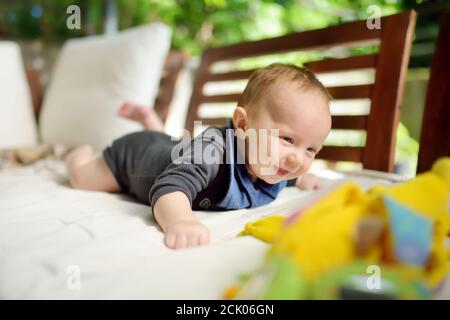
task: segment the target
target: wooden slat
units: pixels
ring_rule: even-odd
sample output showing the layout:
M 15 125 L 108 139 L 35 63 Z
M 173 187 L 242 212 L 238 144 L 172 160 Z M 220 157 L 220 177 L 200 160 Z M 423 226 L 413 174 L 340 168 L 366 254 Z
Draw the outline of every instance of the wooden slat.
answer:
M 224 95 L 220 95 L 202 96 L 200 99 L 201 103 L 216 103 L 233 102 L 237 102 L 239 99 L 241 95 L 242 94 L 222 94 Z
M 366 129 L 367 126 L 368 116 L 364 115 L 334 115 L 336 116 L 332 116 L 332 128 L 335 129 L 347 129 L 362 130 Z
M 374 68 L 376 67 L 377 55 L 373 54 L 374 55 L 368 55 L 356 56 L 338 59 L 329 59 L 318 61 L 309 62 L 304 64 L 305 68 L 306 67 L 315 73 L 320 73 L 333 72 L 353 70 L 361 69 Z
M 343 71 L 362 69 L 375 68 L 377 55 L 368 55 L 356 56 L 339 59 L 330 59 L 305 63 L 304 66 L 306 67 L 315 73 L 319 73 Z M 222 73 L 215 73 L 206 75 L 206 82 L 238 80 L 248 79 L 252 73 L 259 69 L 251 69 L 249 70 L 234 71 Z
M 333 99 L 351 99 L 370 98 L 373 86 L 374 85 L 355 85 L 351 86 L 327 87 L 327 89 Z
M 210 74 L 206 76 L 206 82 L 222 81 L 237 80 L 248 79 L 252 73 L 259 69 L 250 69 L 252 70 L 235 71 L 223 73 L 218 73 Z
M 323 49 L 339 46 L 349 46 L 379 43 L 380 33 L 380 29 L 368 29 L 365 20 L 361 20 L 320 29 L 289 34 L 281 37 L 241 43 L 217 48 L 212 48 L 205 50 L 203 58 L 208 60 L 208 62 L 230 60 L 248 57 L 271 54 L 294 51 L 315 50 L 325 50 Z M 386 19 L 383 16 L 381 23 Z
M 324 146 L 317 156 L 318 159 L 322 159 L 336 161 L 343 161 L 362 162 L 363 158 L 363 153 L 364 147 L 335 146 Z
M 334 99 L 351 99 L 370 98 L 371 96 L 372 85 L 355 85 L 351 86 L 347 86 L 331 87 L 327 88 L 328 91 Z M 214 103 L 233 102 L 237 102 L 239 99 L 241 94 L 221 94 L 223 95 L 218 95 L 200 96 L 200 103 Z

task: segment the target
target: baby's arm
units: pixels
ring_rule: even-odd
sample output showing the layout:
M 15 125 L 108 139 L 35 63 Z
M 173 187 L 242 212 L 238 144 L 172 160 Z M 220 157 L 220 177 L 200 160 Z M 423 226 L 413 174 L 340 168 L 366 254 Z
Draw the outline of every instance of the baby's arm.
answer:
M 204 133 L 192 141 L 184 142 L 173 150 L 176 156 L 183 151 L 179 158 L 175 157 L 173 161 L 156 180 L 149 193 L 149 198 L 153 211 L 154 216 L 165 234 L 165 244 L 170 248 L 181 248 L 205 244 L 209 243 L 209 233 L 206 227 L 198 221 L 192 211 L 192 206 L 196 196 L 214 182 L 224 157 L 224 145 L 220 142 L 222 133 L 217 131 L 218 138 L 211 138 L 215 131 L 208 129 L 208 136 Z M 215 154 L 218 161 L 207 161 L 202 158 L 204 154 L 208 155 Z
M 204 225 L 199 222 L 192 212 L 190 203 L 188 197 L 182 192 L 177 191 L 177 192 L 168 193 L 158 198 L 153 208 L 153 211 L 155 218 L 161 227 L 165 234 L 165 243 L 167 247 L 174 249 L 182 248 L 207 244 L 209 241 L 209 231 Z

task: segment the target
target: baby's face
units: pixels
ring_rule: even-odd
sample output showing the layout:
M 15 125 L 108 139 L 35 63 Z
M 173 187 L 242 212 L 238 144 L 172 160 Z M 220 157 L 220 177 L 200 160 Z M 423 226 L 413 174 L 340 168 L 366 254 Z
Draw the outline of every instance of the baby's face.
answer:
M 330 131 L 331 123 L 328 101 L 317 89 L 300 89 L 293 83 L 282 82 L 273 86 L 255 105 L 248 109 L 246 130 L 253 129 L 258 133 L 258 138 L 256 143 L 247 137 L 246 156 L 247 168 L 252 176 L 259 178 L 270 184 L 274 184 L 284 180 L 288 180 L 296 178 L 307 172 L 316 155 L 322 147 L 324 141 Z

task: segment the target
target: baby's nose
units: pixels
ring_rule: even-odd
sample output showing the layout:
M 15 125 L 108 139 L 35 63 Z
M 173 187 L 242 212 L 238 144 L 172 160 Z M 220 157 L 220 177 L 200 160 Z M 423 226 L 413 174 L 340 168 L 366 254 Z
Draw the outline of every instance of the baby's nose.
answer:
M 301 166 L 302 162 L 299 156 L 298 156 L 294 154 L 290 154 L 287 158 L 286 160 L 287 164 L 290 168 L 290 169 L 297 168 Z

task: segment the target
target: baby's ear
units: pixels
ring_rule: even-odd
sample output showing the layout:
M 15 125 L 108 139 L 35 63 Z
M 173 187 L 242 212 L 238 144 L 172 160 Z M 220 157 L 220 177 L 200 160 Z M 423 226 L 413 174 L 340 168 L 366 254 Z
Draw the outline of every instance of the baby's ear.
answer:
M 247 113 L 245 109 L 243 107 L 237 106 L 233 113 L 233 125 L 235 129 L 241 129 L 245 131 L 247 124 Z

